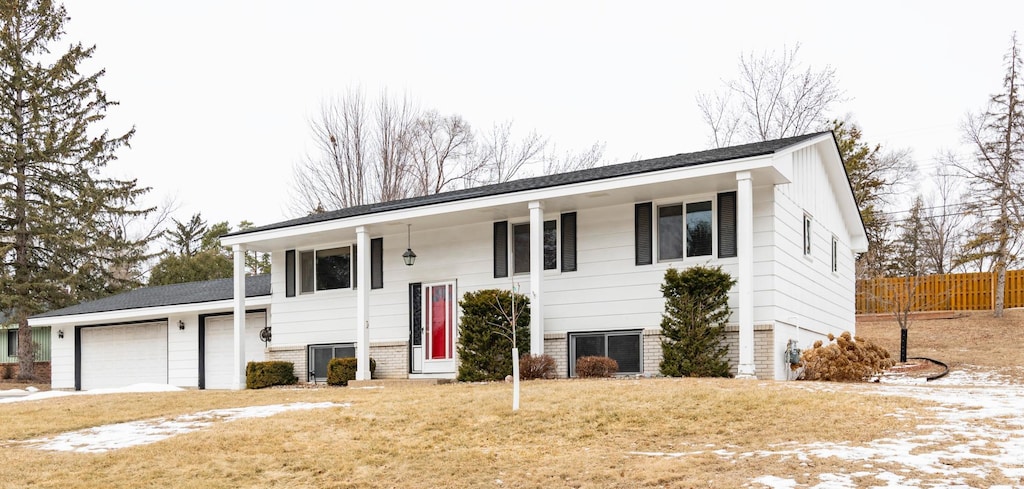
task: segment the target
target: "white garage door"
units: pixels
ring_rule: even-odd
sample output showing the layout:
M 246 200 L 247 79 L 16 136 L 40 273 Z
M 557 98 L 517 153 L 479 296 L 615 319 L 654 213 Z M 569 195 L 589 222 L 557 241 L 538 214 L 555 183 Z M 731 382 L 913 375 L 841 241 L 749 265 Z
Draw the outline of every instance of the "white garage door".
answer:
M 98 388 L 120 387 L 138 383 L 151 383 L 166 384 L 168 380 L 167 367 L 167 325 L 165 320 L 158 322 L 116 326 L 86 327 L 81 329 L 80 361 L 81 373 L 81 389 L 86 390 Z
M 205 318 L 205 350 L 204 361 L 206 389 L 231 389 L 234 370 L 234 360 L 233 337 L 234 327 L 232 315 Z M 253 361 L 263 361 L 265 346 L 259 335 L 266 323 L 265 313 L 253 313 L 246 316 L 245 344 L 245 352 L 246 362 Z

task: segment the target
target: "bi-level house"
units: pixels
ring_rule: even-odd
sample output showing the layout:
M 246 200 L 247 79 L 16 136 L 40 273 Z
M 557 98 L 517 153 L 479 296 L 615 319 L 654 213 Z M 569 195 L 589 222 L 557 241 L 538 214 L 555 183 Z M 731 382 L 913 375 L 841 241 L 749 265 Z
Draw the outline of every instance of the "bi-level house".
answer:
M 222 244 L 235 250 L 234 279 L 144 289 L 32 317 L 31 325 L 51 327 L 53 388 L 80 389 L 140 382 L 157 382 L 197 388 L 244 388 L 244 363 L 250 360 L 277 359 L 293 362 L 299 379 L 312 382 L 325 377 L 326 362 L 334 356 L 357 356 L 360 379 L 369 378 L 368 359 L 374 357 L 379 378 L 455 377 L 458 363 L 459 299 L 464 292 L 488 288 L 513 288 L 531 297 L 531 353 L 554 356 L 560 376 L 574 376 L 574 359 L 588 354 L 615 357 L 623 374 L 657 375 L 661 354 L 659 325 L 665 304 L 659 289 L 666 269 L 703 265 L 720 266 L 738 281 L 729 295 L 733 313 L 727 331 L 730 361 L 736 376 L 786 380 L 790 371 L 785 353 L 791 342 L 807 348 L 814 340 L 854 328 L 855 255 L 867 249 L 865 230 L 832 133 L 823 133 L 619 164 L 317 214 L 237 232 L 222 237 Z M 270 252 L 273 272 L 268 276 L 244 277 L 245 251 Z

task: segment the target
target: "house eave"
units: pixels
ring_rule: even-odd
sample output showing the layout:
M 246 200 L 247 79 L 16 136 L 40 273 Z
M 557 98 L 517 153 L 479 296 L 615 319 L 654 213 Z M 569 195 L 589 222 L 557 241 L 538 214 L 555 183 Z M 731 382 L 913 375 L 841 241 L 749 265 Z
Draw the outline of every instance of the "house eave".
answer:
M 157 319 L 177 315 L 192 315 L 225 312 L 231 312 L 233 307 L 233 299 L 214 301 L 139 308 L 123 309 L 102 312 L 34 318 L 28 320 L 30 327 L 55 326 L 78 326 L 103 324 L 138 320 Z M 246 302 L 247 308 L 258 308 L 271 306 L 271 296 L 247 297 Z
M 380 232 L 380 226 L 414 222 L 429 218 L 468 212 L 485 212 L 492 209 L 488 216 L 478 215 L 479 220 L 500 219 L 508 215 L 500 209 L 510 206 L 524 210 L 527 202 L 578 198 L 612 192 L 621 192 L 625 199 L 640 201 L 656 197 L 644 195 L 645 187 L 673 182 L 711 180 L 719 177 L 720 182 L 702 186 L 706 189 L 730 190 L 735 188 L 735 172 L 750 171 L 759 185 L 786 183 L 790 182 L 790 171 L 780 166 L 772 154 L 723 161 L 568 184 L 424 205 L 410 208 L 383 211 L 356 216 L 222 237 L 221 241 L 224 246 L 240 245 L 249 250 L 267 252 L 321 242 L 337 241 L 339 234 L 353 234 L 356 227 L 365 226 Z

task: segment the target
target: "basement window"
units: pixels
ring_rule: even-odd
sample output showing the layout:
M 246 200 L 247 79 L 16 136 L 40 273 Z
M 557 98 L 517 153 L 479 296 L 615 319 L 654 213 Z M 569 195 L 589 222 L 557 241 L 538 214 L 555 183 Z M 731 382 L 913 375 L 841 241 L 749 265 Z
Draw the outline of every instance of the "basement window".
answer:
M 569 333 L 569 361 L 570 377 L 575 377 L 575 364 L 579 358 L 587 356 L 603 356 L 615 359 L 619 366 L 618 374 L 637 374 L 642 373 L 642 332 L 638 330 L 630 331 Z
M 308 346 L 308 380 L 316 382 L 326 382 L 328 371 L 327 369 L 329 361 L 333 358 L 351 358 L 355 357 L 356 348 L 353 343 L 343 343 L 339 344 L 313 345 Z

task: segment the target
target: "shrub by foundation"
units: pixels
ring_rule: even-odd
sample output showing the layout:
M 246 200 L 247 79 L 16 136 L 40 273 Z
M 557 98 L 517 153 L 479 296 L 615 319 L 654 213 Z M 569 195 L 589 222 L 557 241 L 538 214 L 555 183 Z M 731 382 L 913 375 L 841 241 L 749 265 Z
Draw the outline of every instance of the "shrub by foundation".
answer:
M 250 389 L 257 389 L 277 385 L 287 385 L 296 384 L 298 379 L 294 374 L 294 364 L 291 362 L 279 361 L 265 361 L 261 362 L 248 362 L 246 369 L 246 387 Z
M 576 363 L 575 370 L 577 377 L 584 378 L 603 378 L 612 377 L 617 373 L 618 369 L 617 361 L 611 358 L 602 356 L 585 356 L 579 358 Z
M 528 352 L 530 347 L 530 311 L 529 300 L 524 294 L 513 294 L 510 290 L 486 289 L 474 292 L 467 292 L 460 301 L 461 315 L 457 349 L 459 361 L 458 374 L 458 381 L 495 381 L 502 380 L 512 373 L 512 346 L 513 334 L 512 325 L 515 324 L 515 336 L 520 352 Z
M 694 266 L 679 271 L 670 267 L 666 272 L 661 290 L 665 299 L 665 311 L 661 322 L 663 359 L 660 364 L 660 372 L 664 375 L 674 377 L 730 377 L 728 361 L 726 361 L 727 347 L 723 344 L 725 324 L 729 317 L 728 292 L 736 281 L 719 267 Z
M 328 368 L 327 383 L 330 385 L 343 386 L 347 386 L 349 381 L 355 379 L 356 375 L 358 359 L 354 357 L 349 357 L 345 358 L 332 358 L 328 363 L 327 370 Z M 370 357 L 370 365 L 371 379 L 376 366 L 375 360 Z
M 555 378 L 556 361 L 549 354 L 538 355 L 528 354 L 521 357 L 519 363 L 519 372 L 521 380 L 546 379 Z
M 804 351 L 801 356 L 802 371 L 798 379 L 807 380 L 850 382 L 867 381 L 879 375 L 895 364 L 888 351 L 868 340 L 853 336 L 848 332 L 844 332 L 838 337 L 828 334 L 829 344 L 824 346 L 821 340 L 816 341 L 811 349 Z

